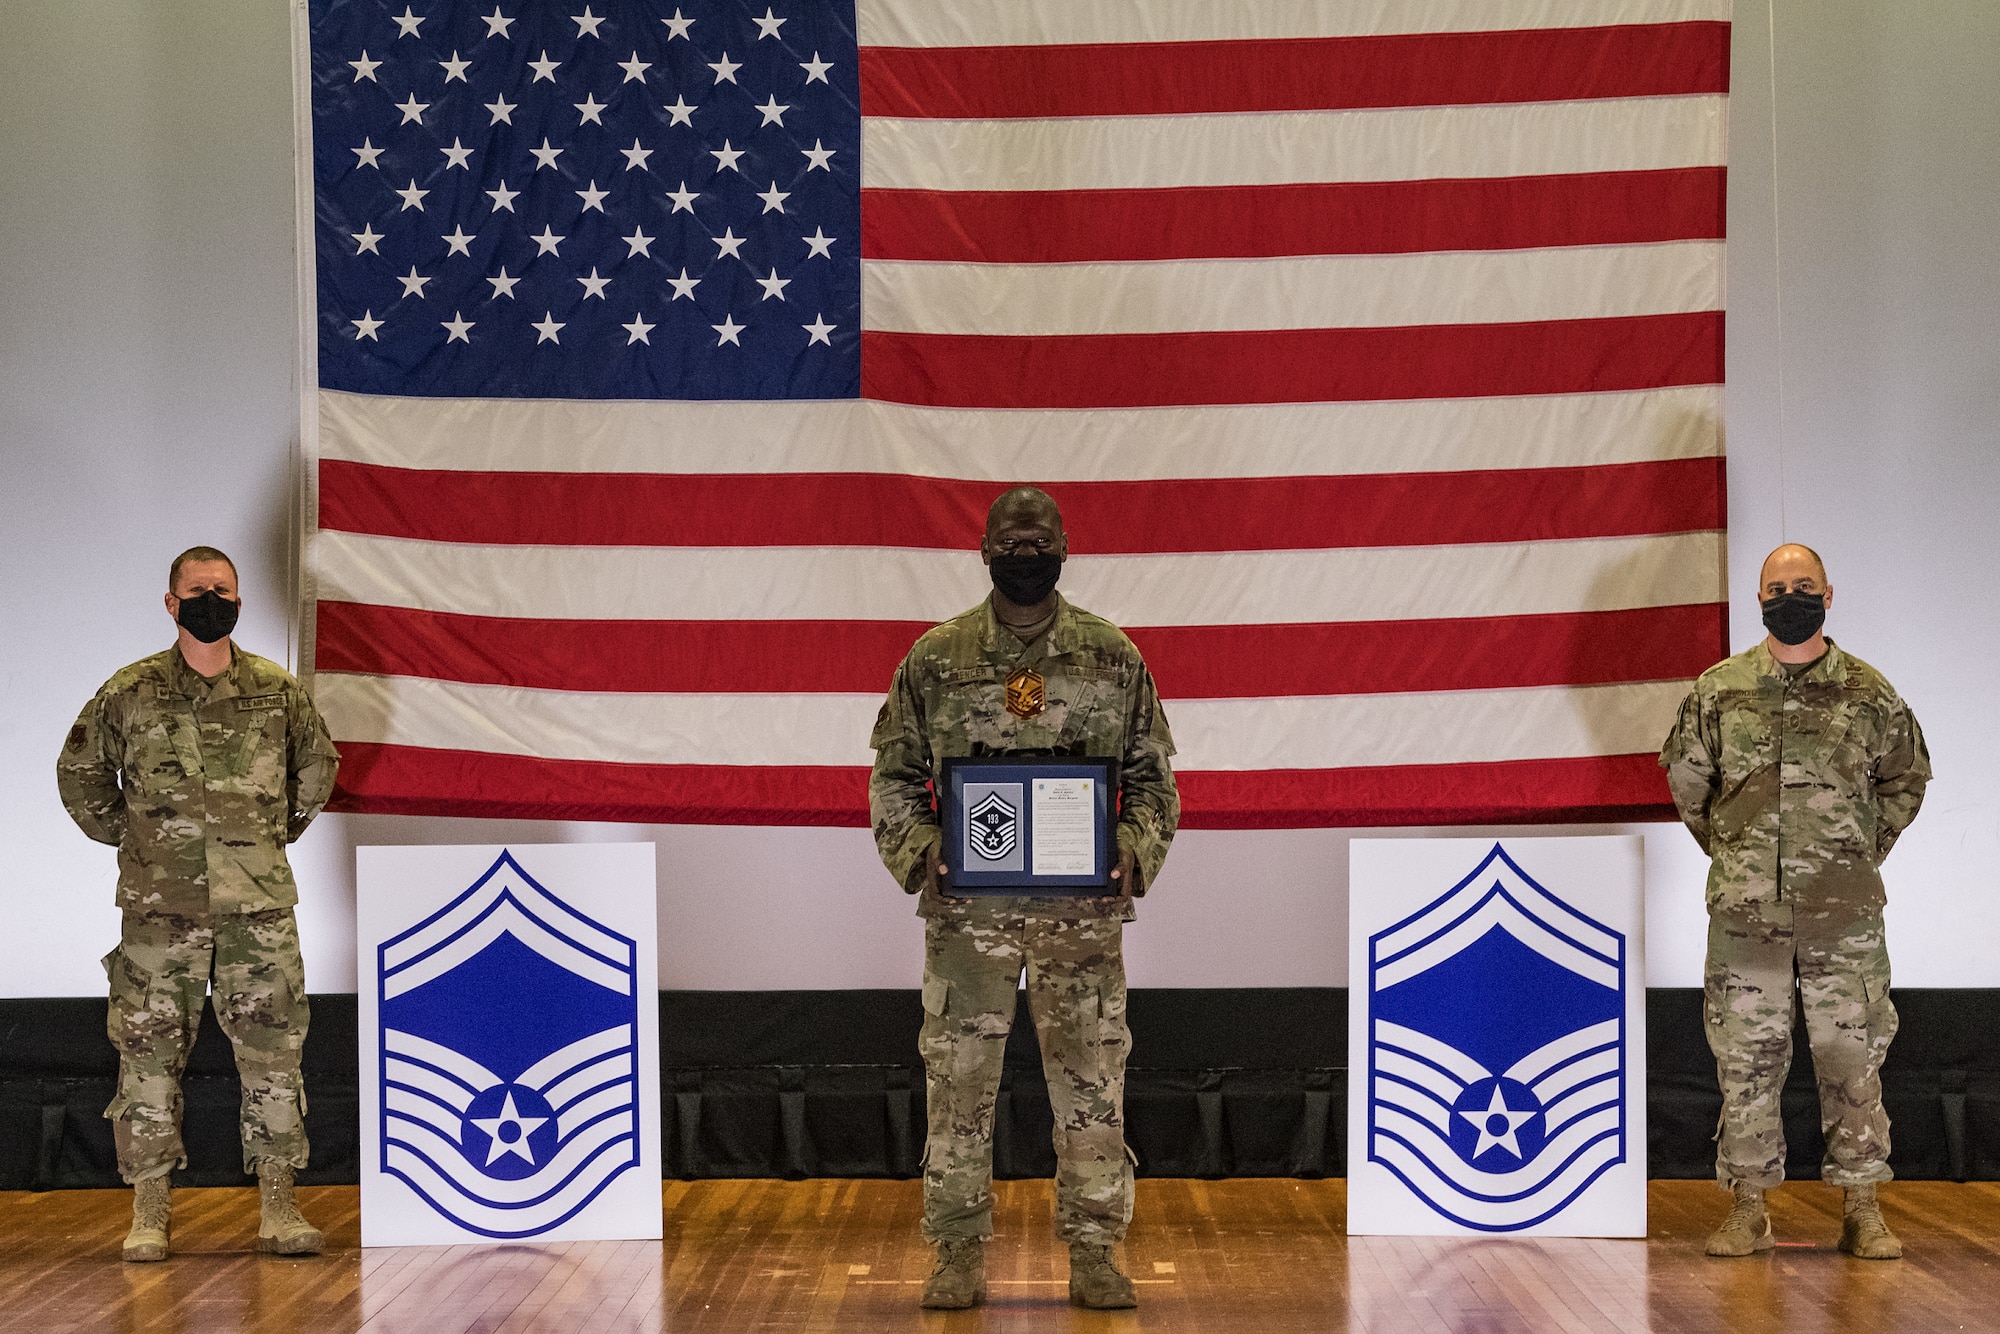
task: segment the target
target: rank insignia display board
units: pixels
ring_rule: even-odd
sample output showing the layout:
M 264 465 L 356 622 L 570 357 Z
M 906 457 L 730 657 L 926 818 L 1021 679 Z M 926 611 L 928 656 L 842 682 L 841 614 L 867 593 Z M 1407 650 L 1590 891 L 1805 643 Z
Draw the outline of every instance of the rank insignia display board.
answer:
M 1532 1235 L 1642 1237 L 1646 1234 L 1646 1166 L 1642 839 L 1629 837 L 1354 840 L 1350 856 L 1349 1233 L 1413 1235 L 1519 1233 Z
M 654 844 L 375 847 L 358 849 L 358 940 L 361 1020 L 362 1238 L 364 1246 L 657 1238 L 662 1234 Z

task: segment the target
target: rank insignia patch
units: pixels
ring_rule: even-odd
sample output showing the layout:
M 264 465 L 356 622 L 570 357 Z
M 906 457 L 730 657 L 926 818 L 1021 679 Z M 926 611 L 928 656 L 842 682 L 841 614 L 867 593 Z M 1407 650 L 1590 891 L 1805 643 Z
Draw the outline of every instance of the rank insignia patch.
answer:
M 990 862 L 1002 861 L 1015 847 L 1018 836 L 1019 815 L 1017 809 L 996 792 L 991 792 L 967 812 L 968 842 L 978 857 Z
M 1022 667 L 1015 670 L 1005 682 L 1005 700 L 1007 709 L 1016 716 L 1025 719 L 1036 717 L 1043 712 L 1045 705 L 1045 680 L 1040 672 L 1030 668 Z

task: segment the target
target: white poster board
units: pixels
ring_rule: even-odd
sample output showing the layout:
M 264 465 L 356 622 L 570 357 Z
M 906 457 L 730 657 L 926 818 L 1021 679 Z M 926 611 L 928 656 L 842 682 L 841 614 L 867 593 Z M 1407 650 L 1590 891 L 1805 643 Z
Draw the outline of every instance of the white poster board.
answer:
M 660 1238 L 662 1234 L 655 845 L 633 844 L 364 847 L 357 849 L 357 919 L 361 1082 L 361 1224 L 363 1246 Z
M 1348 1088 L 1348 1231 L 1353 1234 L 1643 1237 L 1646 1232 L 1645 1011 L 1642 838 L 1618 836 L 1504 839 L 1355 839 L 1350 852 L 1350 1058 Z

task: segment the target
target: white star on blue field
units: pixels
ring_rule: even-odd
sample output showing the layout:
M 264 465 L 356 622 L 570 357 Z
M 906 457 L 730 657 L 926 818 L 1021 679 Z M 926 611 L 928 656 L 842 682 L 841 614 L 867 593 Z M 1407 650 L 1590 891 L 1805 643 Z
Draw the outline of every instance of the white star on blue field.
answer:
M 322 388 L 398 395 L 581 398 L 842 398 L 859 394 L 860 116 L 853 4 L 757 5 L 696 0 L 670 9 L 634 3 L 460 5 L 314 0 L 311 8 L 319 367 Z

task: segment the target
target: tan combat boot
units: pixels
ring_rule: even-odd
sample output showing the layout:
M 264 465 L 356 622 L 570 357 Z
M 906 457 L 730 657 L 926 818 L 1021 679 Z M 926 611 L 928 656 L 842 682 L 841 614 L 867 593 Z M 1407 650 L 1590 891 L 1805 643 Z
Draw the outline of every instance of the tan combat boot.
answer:
M 133 1223 L 123 1243 L 122 1256 L 127 1262 L 148 1262 L 164 1260 L 169 1255 L 171 1191 L 169 1176 L 163 1175 L 134 1183 Z
M 1070 1245 L 1070 1265 L 1069 1299 L 1072 1304 L 1091 1309 L 1123 1309 L 1137 1306 L 1136 1291 L 1132 1281 L 1118 1270 L 1111 1245 L 1073 1241 Z
M 927 1309 L 966 1309 L 985 1300 L 984 1241 L 978 1238 L 945 1238 L 938 1243 L 935 1267 L 925 1285 L 919 1305 Z
M 1771 1223 L 1765 1207 L 1763 1188 L 1739 1181 L 1731 1188 L 1734 1202 L 1725 1220 L 1707 1241 L 1705 1252 L 1710 1257 L 1742 1257 L 1773 1249 L 1775 1244 Z
M 1876 1187 L 1873 1183 L 1844 1189 L 1843 1230 L 1838 1249 L 1859 1259 L 1896 1259 L 1902 1256 L 1901 1242 L 1886 1225 L 1879 1208 Z
M 258 1245 L 259 1252 L 281 1255 L 310 1255 L 320 1253 L 324 1237 L 300 1213 L 294 1195 L 294 1170 L 290 1165 L 259 1159 L 257 1173 L 259 1182 L 261 1211 Z

